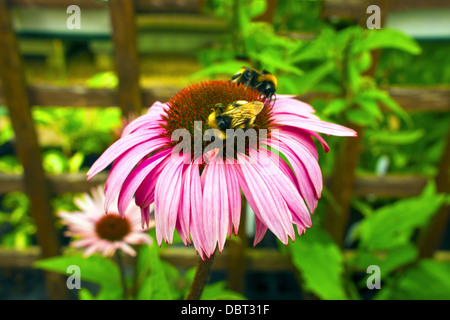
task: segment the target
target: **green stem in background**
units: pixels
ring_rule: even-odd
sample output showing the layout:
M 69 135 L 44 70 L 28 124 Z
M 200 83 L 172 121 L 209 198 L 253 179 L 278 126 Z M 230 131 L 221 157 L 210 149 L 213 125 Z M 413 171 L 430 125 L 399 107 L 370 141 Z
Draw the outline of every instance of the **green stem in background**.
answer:
M 126 281 L 125 269 L 122 257 L 120 251 L 121 250 L 117 250 L 115 254 L 116 260 L 120 271 L 121 281 L 123 292 L 123 297 L 125 300 L 128 299 L 128 290 L 127 286 Z
M 243 0 L 234 0 L 233 5 L 233 16 L 231 25 L 232 29 L 233 38 L 232 43 L 234 51 L 238 57 L 245 57 L 246 55 L 245 40 L 244 42 L 243 36 L 244 28 L 246 27 L 245 14 L 243 10 L 245 4 Z
M 209 259 L 204 260 L 200 259 L 198 265 L 195 275 L 188 294 L 186 300 L 199 300 L 202 294 L 204 288 L 209 277 L 209 276 L 214 258 L 215 254 L 214 252 Z

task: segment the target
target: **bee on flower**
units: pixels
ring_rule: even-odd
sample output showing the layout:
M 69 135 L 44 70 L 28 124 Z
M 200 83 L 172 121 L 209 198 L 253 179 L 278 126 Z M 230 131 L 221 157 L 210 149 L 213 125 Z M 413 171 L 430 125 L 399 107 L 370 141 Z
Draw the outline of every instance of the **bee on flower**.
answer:
M 222 252 L 227 237 L 238 232 L 241 210 L 241 191 L 255 213 L 255 246 L 263 237 L 268 229 L 285 244 L 295 239 L 294 225 L 299 236 L 312 226 L 311 215 L 315 210 L 322 191 L 323 184 L 321 170 L 318 164 L 318 153 L 313 139 L 317 139 L 328 152 L 328 146 L 319 133 L 341 136 L 357 136 L 356 132 L 348 128 L 320 120 L 311 106 L 298 100 L 293 96 L 277 94 L 273 103 L 267 103 L 267 98 L 256 89 L 231 81 L 207 81 L 184 88 L 166 103 L 156 102 L 150 107 L 147 113 L 131 122 L 123 131 L 120 139 L 108 148 L 88 171 L 88 180 L 114 162 L 106 183 L 106 209 L 117 199 L 118 211 L 123 216 L 127 215 L 126 210 L 132 199 L 141 210 L 143 224 L 147 224 L 153 207 L 157 241 L 159 245 L 164 241 L 171 244 L 176 229 L 186 245 L 192 244 L 202 259 L 211 257 L 217 248 Z M 250 143 L 243 148 L 226 144 L 226 152 L 216 152 L 234 129 L 246 131 L 254 130 L 259 143 Z M 178 153 L 178 129 L 195 138 L 188 140 L 188 152 Z M 217 139 L 204 138 L 209 131 L 218 131 Z M 199 139 L 194 137 L 199 133 L 205 135 Z M 203 151 L 199 154 L 195 152 L 199 147 Z

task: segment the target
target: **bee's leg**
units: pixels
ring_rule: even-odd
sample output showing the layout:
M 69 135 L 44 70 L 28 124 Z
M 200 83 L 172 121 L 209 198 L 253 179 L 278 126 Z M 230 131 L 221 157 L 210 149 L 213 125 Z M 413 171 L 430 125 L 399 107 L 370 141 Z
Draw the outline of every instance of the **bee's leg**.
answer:
M 276 99 L 276 95 L 269 95 L 271 96 L 267 96 L 264 104 L 266 106 L 273 105 L 275 103 Z M 272 101 L 272 97 L 275 96 L 275 100 Z
M 273 96 L 274 98 L 272 105 L 274 105 L 276 101 L 276 95 L 271 95 L 270 99 L 271 101 Z

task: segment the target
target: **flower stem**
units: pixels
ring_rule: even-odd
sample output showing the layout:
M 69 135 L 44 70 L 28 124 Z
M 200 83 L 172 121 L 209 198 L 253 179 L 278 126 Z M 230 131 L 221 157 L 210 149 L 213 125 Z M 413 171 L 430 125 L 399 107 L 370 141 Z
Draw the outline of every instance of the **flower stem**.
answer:
M 123 291 L 123 297 L 125 300 L 128 299 L 128 289 L 126 283 L 125 269 L 124 266 L 121 254 L 120 255 L 120 250 L 117 250 L 115 255 L 116 257 L 117 263 L 120 270 L 121 280 L 122 287 Z
M 186 300 L 199 300 L 208 279 L 211 269 L 215 254 L 214 252 L 209 259 L 204 260 L 200 259 L 198 265 L 195 275 L 188 294 Z

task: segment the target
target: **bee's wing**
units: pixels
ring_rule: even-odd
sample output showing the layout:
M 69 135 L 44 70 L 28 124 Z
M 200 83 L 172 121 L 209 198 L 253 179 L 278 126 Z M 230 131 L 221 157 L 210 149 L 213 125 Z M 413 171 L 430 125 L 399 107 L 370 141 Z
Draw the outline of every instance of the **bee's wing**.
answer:
M 229 116 L 232 120 L 231 124 L 231 128 L 235 128 L 251 120 L 257 116 L 262 110 L 264 106 L 264 103 L 259 101 L 253 101 L 240 106 L 229 110 L 222 114 Z

